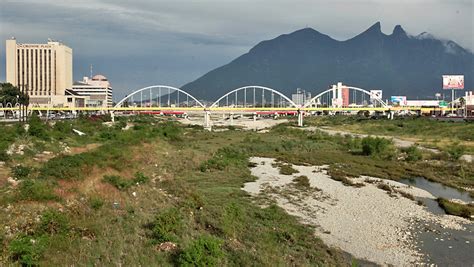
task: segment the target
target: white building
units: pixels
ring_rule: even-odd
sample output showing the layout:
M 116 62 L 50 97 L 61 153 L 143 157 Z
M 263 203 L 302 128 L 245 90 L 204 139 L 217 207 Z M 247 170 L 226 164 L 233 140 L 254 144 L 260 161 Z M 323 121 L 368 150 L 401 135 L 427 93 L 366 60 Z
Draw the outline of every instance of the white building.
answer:
M 73 91 L 79 95 L 87 97 L 85 105 L 87 107 L 104 107 L 102 108 L 112 107 L 113 102 L 112 99 L 112 88 L 110 83 L 106 77 L 100 74 L 92 77 L 93 78 L 84 77 L 82 81 L 78 81 L 73 84 Z
M 6 82 L 10 83 L 29 95 L 31 105 L 57 107 L 73 107 L 80 106 L 85 100 L 70 94 L 69 90 L 72 89 L 72 57 L 73 52 L 71 48 L 57 41 L 48 40 L 47 44 L 29 44 L 17 43 L 16 38 L 6 40 Z
M 298 88 L 296 94 L 292 94 L 292 100 L 296 105 L 301 106 L 311 99 L 311 93 L 300 89 L 301 88 Z

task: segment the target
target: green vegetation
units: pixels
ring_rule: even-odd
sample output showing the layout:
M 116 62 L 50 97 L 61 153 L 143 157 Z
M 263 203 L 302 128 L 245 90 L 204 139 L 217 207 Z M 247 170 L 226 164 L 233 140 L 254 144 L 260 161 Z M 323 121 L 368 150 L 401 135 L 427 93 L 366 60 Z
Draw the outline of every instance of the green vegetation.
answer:
M 415 145 L 410 146 L 410 147 L 402 149 L 402 152 L 406 153 L 406 157 L 405 160 L 408 161 L 412 162 L 421 160 L 423 157 L 423 155 L 419 148 Z
M 474 214 L 474 205 L 472 204 L 462 204 L 453 202 L 443 198 L 438 198 L 437 201 L 440 207 L 445 210 L 446 213 L 449 214 L 457 216 L 465 217 L 466 218 L 471 219 Z
M 474 123 L 457 123 L 431 120 L 430 118 L 424 117 L 397 118 L 393 120 L 383 119 L 372 120 L 363 116 L 325 116 L 323 117 L 316 117 L 305 119 L 305 123 L 309 125 L 320 126 L 328 126 L 332 128 L 351 132 L 375 135 L 391 136 L 398 138 L 405 138 L 414 141 L 425 146 L 437 148 L 442 150 L 454 142 L 458 142 L 464 147 L 467 153 L 474 154 Z
M 180 266 L 218 266 L 220 258 L 224 257 L 224 254 L 221 248 L 223 242 L 218 239 L 209 235 L 204 235 L 199 237 L 195 240 L 182 251 L 179 256 L 177 261 Z
M 310 187 L 310 183 L 308 177 L 303 175 L 301 176 L 299 176 L 293 179 L 293 183 L 294 182 L 296 187 L 301 188 L 308 188 Z
M 78 265 L 168 266 L 172 265 L 229 266 L 346 266 L 353 262 L 352 258 L 328 247 L 313 234 L 314 230 L 303 224 L 273 203 L 261 206 L 259 200 L 251 198 L 241 189 L 244 183 L 255 180 L 250 171 L 249 156 L 274 157 L 283 173 L 298 176 L 293 180 L 295 187 L 310 188 L 308 177 L 297 175 L 291 164 L 327 165 L 330 176 L 348 186 L 363 186 L 350 178 L 364 175 L 396 180 L 401 178 L 422 177 L 458 188 L 474 186 L 474 166 L 461 161 L 447 160 L 424 154 L 429 160 L 420 160 L 418 148 L 411 148 L 401 151 L 394 149 L 392 142 L 371 137 L 363 139 L 340 135 L 330 136 L 319 131 L 309 132 L 294 128 L 287 124 L 276 126 L 267 133 L 244 131 L 208 132 L 199 127 L 182 125 L 152 116 L 138 116 L 119 118 L 117 124 L 103 125 L 107 117 L 94 119 L 83 116 L 75 120 L 51 123 L 38 122 L 36 134 L 32 135 L 14 124 L 5 124 L 0 134 L 0 151 L 6 151 L 11 145 L 26 144 L 23 155 L 14 152 L 0 170 L 0 204 L 4 207 L 11 206 L 10 210 L 0 209 L 0 223 L 13 229 L 10 235 L 0 235 L 5 248 L 1 253 L 0 265 L 39 265 L 43 266 Z M 46 150 L 53 154 L 40 160 L 31 160 Z M 18 185 L 14 186 L 5 181 L 10 175 L 18 178 Z M 169 251 L 159 246 L 166 242 L 171 242 L 177 246 Z M 73 128 L 85 132 L 87 136 L 79 136 L 71 132 Z M 59 148 L 66 145 L 71 149 L 71 153 Z M 12 211 L 22 216 L 11 216 Z
M 368 156 L 380 157 L 382 159 L 392 159 L 395 157 L 396 153 L 395 148 L 393 144 L 390 140 L 384 138 L 374 137 L 376 138 L 368 136 L 362 139 L 361 143 L 362 149 L 362 154 Z

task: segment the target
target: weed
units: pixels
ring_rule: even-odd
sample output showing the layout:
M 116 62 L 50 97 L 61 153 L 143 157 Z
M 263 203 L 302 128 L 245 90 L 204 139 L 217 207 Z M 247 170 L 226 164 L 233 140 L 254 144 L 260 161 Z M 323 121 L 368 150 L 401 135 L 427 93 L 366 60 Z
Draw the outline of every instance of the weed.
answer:
M 168 208 L 157 215 L 154 220 L 151 224 L 152 235 L 151 236 L 155 242 L 160 243 L 170 241 L 176 241 L 178 233 L 182 230 L 184 225 L 182 216 L 178 209 L 174 208 Z
M 104 200 L 98 196 L 94 196 L 89 199 L 89 204 L 92 209 L 97 210 L 101 208 L 104 204 Z
M 28 235 L 20 235 L 13 239 L 10 243 L 8 248 L 10 256 L 13 261 L 17 262 L 23 266 L 38 266 L 39 261 L 41 258 L 43 253 L 46 248 L 49 239 L 45 236 L 36 237 Z
M 377 185 L 378 188 L 383 190 L 389 192 L 389 193 L 393 191 L 392 190 L 391 186 L 385 183 L 382 182 Z
M 308 188 L 310 187 L 310 183 L 309 180 L 307 176 L 302 175 L 293 179 L 293 183 L 294 182 L 296 187 L 301 188 Z
M 68 218 L 64 214 L 52 209 L 46 211 L 42 214 L 41 219 L 36 232 L 40 234 L 47 234 L 51 235 L 58 234 L 66 234 L 69 230 L 69 225 Z
M 200 236 L 185 248 L 180 253 L 177 261 L 179 266 L 216 266 L 219 264 L 219 260 L 225 255 L 221 247 L 222 245 L 222 241 L 212 236 L 206 235 Z
M 287 175 L 291 175 L 299 172 L 299 171 L 293 168 L 291 164 L 281 164 L 280 167 L 280 171 L 279 169 L 280 174 Z
M 116 175 L 106 175 L 103 177 L 103 181 L 108 183 L 120 190 L 124 190 L 127 189 L 133 185 L 133 182 L 134 181 L 125 179 L 120 176 Z
M 150 179 L 149 177 L 144 175 L 144 174 L 140 172 L 136 172 L 134 177 L 133 182 L 136 184 L 143 184 L 147 183 Z
M 406 153 L 406 161 L 412 162 L 421 160 L 423 157 L 422 153 L 419 148 L 415 145 L 410 146 L 410 147 L 402 149 L 402 151 Z
M 453 160 L 457 160 L 461 158 L 461 157 L 465 152 L 466 148 L 458 143 L 455 143 L 450 145 L 446 148 L 446 152 L 450 155 L 448 156 Z
M 474 215 L 474 205 L 472 204 L 466 204 L 468 205 L 453 202 L 443 198 L 438 198 L 437 201 L 439 206 L 443 209 L 444 209 L 447 214 L 449 214 L 466 218 L 471 219 L 471 216 Z
M 20 200 L 30 200 L 43 201 L 58 200 L 58 197 L 54 193 L 52 188 L 52 184 L 47 181 L 41 180 L 26 179 L 20 183 L 17 198 Z
M 361 143 L 362 145 L 362 151 L 363 155 L 379 157 L 383 159 L 390 159 L 394 158 L 395 154 L 395 149 L 392 142 L 386 138 L 372 137 L 369 136 L 362 139 Z
M 12 174 L 14 178 L 19 180 L 28 178 L 32 171 L 32 168 L 20 165 L 19 165 L 12 167 Z

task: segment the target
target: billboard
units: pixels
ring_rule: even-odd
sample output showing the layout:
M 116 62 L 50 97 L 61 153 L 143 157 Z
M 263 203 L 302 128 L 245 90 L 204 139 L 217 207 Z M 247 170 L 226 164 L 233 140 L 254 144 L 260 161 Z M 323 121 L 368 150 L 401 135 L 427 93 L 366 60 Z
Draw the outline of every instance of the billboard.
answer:
M 443 89 L 464 89 L 464 75 L 443 75 Z
M 400 106 L 406 106 L 407 104 L 407 100 L 406 96 L 391 96 L 390 101 L 391 99 L 392 104 L 398 104 Z

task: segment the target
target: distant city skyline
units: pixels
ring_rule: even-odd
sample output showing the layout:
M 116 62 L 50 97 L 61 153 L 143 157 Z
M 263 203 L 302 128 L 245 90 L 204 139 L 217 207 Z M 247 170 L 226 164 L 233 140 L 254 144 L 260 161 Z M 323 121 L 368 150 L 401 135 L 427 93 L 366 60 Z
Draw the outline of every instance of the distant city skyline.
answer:
M 67 2 L 45 0 L 40 3 L 32 0 L 12 1 L 0 0 L 0 36 L 2 40 L 0 47 L 0 80 L 5 81 L 5 40 L 13 36 L 21 43 L 43 43 L 49 38 L 60 40 L 74 50 L 74 81 L 90 75 L 90 65 L 94 65 L 94 74 L 101 73 L 108 77 L 114 88 L 115 100 L 134 90 L 148 85 L 163 84 L 179 87 L 199 77 L 214 68 L 225 64 L 245 53 L 259 42 L 306 27 L 311 27 L 338 40 L 345 40 L 358 34 L 380 20 L 383 33 L 391 33 L 395 25 L 400 24 L 412 36 L 426 31 L 438 38 L 452 40 L 470 51 L 474 51 L 474 6 L 471 0 L 446 1 L 432 0 L 396 1 L 392 0 L 378 1 L 309 1 L 157 1 L 91 0 Z

